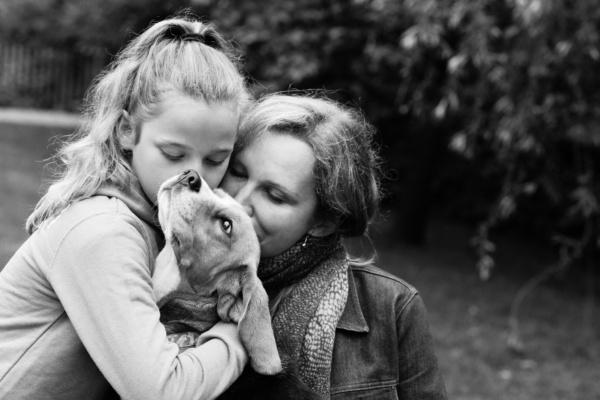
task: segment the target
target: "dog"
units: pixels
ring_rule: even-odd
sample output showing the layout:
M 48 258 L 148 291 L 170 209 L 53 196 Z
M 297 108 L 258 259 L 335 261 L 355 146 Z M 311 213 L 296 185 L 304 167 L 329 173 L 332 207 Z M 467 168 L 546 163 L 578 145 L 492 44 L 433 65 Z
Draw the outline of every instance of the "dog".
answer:
M 205 307 L 209 316 L 215 306 L 219 318 L 226 322 L 232 321 L 237 323 L 241 342 L 248 352 L 252 368 L 260 375 L 275 375 L 282 372 L 282 366 L 271 325 L 268 297 L 256 273 L 260 257 L 260 248 L 251 220 L 241 205 L 220 189 L 211 190 L 196 171 L 189 170 L 162 183 L 158 193 L 158 211 L 159 221 L 165 236 L 165 245 L 156 259 L 155 270 L 152 278 L 154 291 L 159 305 L 167 303 L 172 292 L 188 293 L 191 299 L 197 300 L 203 296 L 207 301 L 199 301 L 199 307 Z M 199 330 L 216 323 L 214 319 L 198 322 L 204 325 Z
M 250 358 L 250 365 L 245 368 L 241 376 L 220 396 L 219 400 L 270 400 L 293 399 L 317 400 L 322 398 L 301 381 L 295 361 L 287 355 L 278 353 L 270 320 L 267 294 L 257 276 L 257 269 L 260 256 L 259 244 L 250 218 L 239 203 L 219 189 L 212 191 L 195 171 L 187 171 L 166 181 L 161 187 L 158 194 L 159 220 L 165 236 L 165 246 L 158 255 L 152 280 L 156 298 L 161 311 L 161 320 L 169 333 L 196 331 L 201 333 L 209 329 L 220 319 L 237 322 L 241 341 L 247 350 Z

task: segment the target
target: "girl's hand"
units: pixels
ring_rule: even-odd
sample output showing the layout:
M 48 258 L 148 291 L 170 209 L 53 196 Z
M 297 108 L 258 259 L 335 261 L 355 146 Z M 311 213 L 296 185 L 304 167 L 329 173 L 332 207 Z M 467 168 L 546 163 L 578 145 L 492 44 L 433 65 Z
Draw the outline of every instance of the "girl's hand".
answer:
M 238 325 L 235 323 L 226 323 L 221 321 L 216 324 L 210 329 L 204 333 L 200 335 L 196 341 L 196 346 L 199 346 L 207 342 L 212 339 L 220 339 L 227 343 L 233 342 L 237 342 L 242 349 L 244 347 L 241 343 L 238 332 Z
M 185 332 L 181 333 L 169 334 L 167 337 L 169 341 L 174 343 L 178 345 L 180 353 L 191 348 L 196 347 L 196 342 L 200 335 L 200 333 L 193 331 L 189 332 Z

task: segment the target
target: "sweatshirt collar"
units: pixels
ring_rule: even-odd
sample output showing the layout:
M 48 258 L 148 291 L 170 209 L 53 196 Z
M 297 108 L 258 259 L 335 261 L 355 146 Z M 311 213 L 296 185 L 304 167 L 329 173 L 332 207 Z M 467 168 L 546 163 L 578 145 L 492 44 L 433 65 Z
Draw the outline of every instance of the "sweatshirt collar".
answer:
M 160 229 L 158 221 L 157 209 L 147 197 L 144 193 L 137 179 L 132 179 L 131 183 L 126 187 L 121 187 L 111 183 L 106 183 L 99 188 L 96 194 L 116 198 L 124 202 L 131 211 L 139 218 L 154 228 Z

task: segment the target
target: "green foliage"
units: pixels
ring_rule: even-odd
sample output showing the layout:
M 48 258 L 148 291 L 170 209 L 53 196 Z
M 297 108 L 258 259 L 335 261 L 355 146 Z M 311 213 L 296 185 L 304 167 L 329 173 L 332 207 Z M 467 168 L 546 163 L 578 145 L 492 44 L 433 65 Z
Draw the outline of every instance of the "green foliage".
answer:
M 108 53 L 113 54 L 136 32 L 141 32 L 152 20 L 159 20 L 199 1 L 189 0 L 106 0 L 100 1 L 88 0 L 4 0 L 0 4 L 0 33 L 4 38 L 15 42 L 50 46 L 69 49 L 87 55 Z
M 152 20 L 159 20 L 185 7 L 214 22 L 246 52 L 247 70 L 257 83 L 257 93 L 290 88 L 328 89 L 332 97 L 359 105 L 378 128 L 388 167 L 397 170 L 397 181 L 387 183 L 392 198 L 408 213 L 423 213 L 415 221 L 424 224 L 428 203 L 462 217 L 481 221 L 473 242 L 479 255 L 480 276 L 487 277 L 494 263 L 489 232 L 495 225 L 508 222 L 549 238 L 563 237 L 560 245 L 574 240 L 589 249 L 597 248 L 599 220 L 598 156 L 600 141 L 600 73 L 600 10 L 594 0 L 386 0 L 244 0 L 108 0 L 101 2 L 90 0 L 4 0 L 0 5 L 0 33 L 7 37 L 72 48 L 84 53 L 116 52 L 130 32 L 138 32 Z
M 461 105 L 460 110 L 465 128 L 452 137 L 450 144 L 453 149 L 472 159 L 474 165 L 485 165 L 501 178 L 498 198 L 479 230 L 479 241 L 485 244 L 489 229 L 500 221 L 517 217 L 527 217 L 527 223 L 535 225 L 548 236 L 575 235 L 580 245 L 594 249 L 598 236 L 598 165 L 595 161 L 599 153 L 600 135 L 597 124 L 600 120 L 599 96 L 596 89 L 600 83 L 600 77 L 596 72 L 600 61 L 598 27 L 600 13 L 591 1 L 562 1 L 546 2 L 532 1 L 504 2 L 505 10 L 499 10 L 499 2 L 479 2 L 480 8 L 471 7 L 470 21 L 485 21 L 487 28 L 478 30 L 489 34 L 474 40 L 464 40 L 448 61 L 448 68 L 452 73 L 448 81 L 446 99 L 456 96 Z M 484 251 L 480 263 L 484 264 L 491 253 Z M 535 209 L 530 206 L 521 210 L 519 205 L 535 202 Z M 477 29 L 463 25 L 465 30 L 476 31 Z M 482 276 L 486 276 L 485 268 L 481 268 Z

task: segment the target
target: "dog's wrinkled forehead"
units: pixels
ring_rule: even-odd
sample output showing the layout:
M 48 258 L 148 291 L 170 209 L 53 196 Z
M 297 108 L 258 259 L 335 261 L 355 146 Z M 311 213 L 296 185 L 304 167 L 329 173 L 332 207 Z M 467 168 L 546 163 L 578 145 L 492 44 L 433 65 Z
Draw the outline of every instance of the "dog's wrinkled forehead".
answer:
M 228 204 L 232 204 L 233 205 L 240 208 L 244 208 L 239 203 L 228 194 L 224 191 L 218 188 L 213 190 L 214 194 Z
M 243 206 L 221 189 L 215 189 L 214 192 L 216 200 L 212 205 L 212 213 L 224 217 L 229 218 L 238 224 L 238 234 L 240 229 L 249 230 L 254 234 L 254 230 L 252 224 L 252 220 L 245 210 Z
M 188 200 L 188 207 L 192 208 L 191 212 L 195 214 L 193 218 L 193 223 L 197 229 L 207 225 L 208 221 L 225 219 L 233 223 L 232 236 L 255 234 L 252 223 L 252 219 L 247 214 L 242 205 L 221 189 L 213 189 L 215 190 L 205 189 L 210 193 L 199 194 Z

